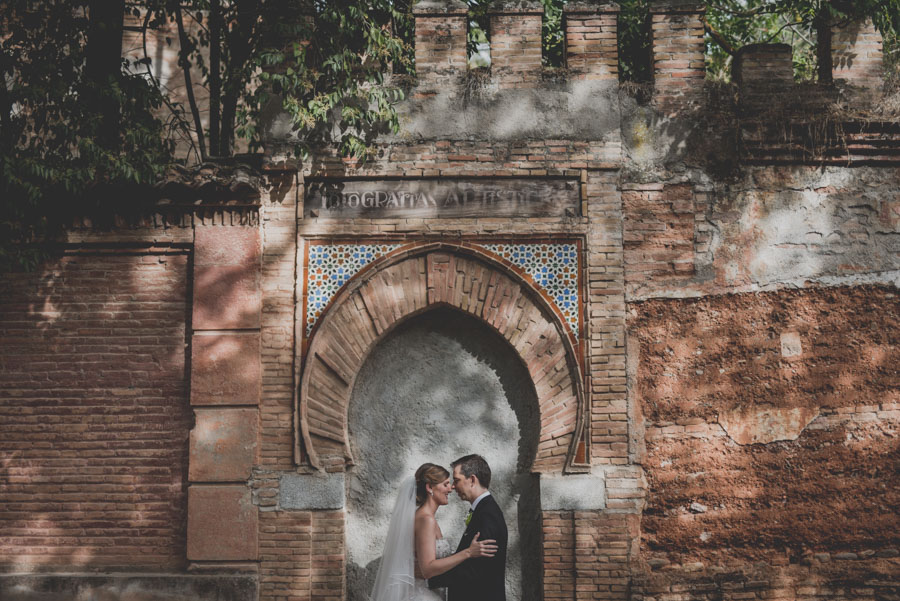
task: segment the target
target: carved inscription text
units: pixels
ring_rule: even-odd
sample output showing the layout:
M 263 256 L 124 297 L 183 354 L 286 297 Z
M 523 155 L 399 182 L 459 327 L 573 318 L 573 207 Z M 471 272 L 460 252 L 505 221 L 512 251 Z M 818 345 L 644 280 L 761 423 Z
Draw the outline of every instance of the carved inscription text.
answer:
M 479 178 L 466 180 L 448 179 L 386 180 L 313 181 L 307 184 L 304 217 L 337 218 L 419 217 L 424 218 L 491 217 L 581 216 L 580 187 L 576 179 Z

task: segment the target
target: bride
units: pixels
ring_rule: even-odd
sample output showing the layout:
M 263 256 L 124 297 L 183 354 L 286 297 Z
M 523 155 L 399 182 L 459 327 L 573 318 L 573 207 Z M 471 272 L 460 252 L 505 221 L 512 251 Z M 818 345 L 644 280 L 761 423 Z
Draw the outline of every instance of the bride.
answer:
M 414 477 L 406 480 L 401 484 L 385 542 L 384 552 L 371 597 L 371 601 L 442 601 L 443 597 L 428 589 L 426 579 L 448 571 L 470 558 L 491 557 L 496 553 L 497 547 L 494 540 L 480 540 L 477 534 L 468 548 L 452 554 L 450 543 L 444 539 L 435 517 L 438 508 L 449 503 L 449 495 L 453 488 L 448 471 L 439 465 L 425 463 L 416 470 Z

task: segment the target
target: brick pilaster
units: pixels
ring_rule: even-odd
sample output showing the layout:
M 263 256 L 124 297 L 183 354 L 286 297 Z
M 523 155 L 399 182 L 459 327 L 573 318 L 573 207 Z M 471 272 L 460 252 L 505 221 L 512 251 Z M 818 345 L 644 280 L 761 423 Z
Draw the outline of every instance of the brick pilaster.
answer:
M 835 80 L 843 80 L 855 86 L 874 89 L 880 88 L 884 84 L 882 36 L 870 19 L 865 21 L 856 21 L 843 26 L 834 27 L 831 33 L 832 75 Z
M 504 0 L 497 0 L 490 6 L 491 62 L 491 70 L 493 78 L 500 88 L 533 87 L 540 78 L 542 54 L 541 24 L 543 9 L 541 2 L 533 0 L 524 1 Z
M 568 3 L 564 8 L 564 23 L 566 51 L 566 63 L 572 78 L 594 80 L 617 79 L 618 71 L 617 25 L 618 5 L 614 3 L 600 4 L 582 1 Z
M 260 466 L 266 469 L 290 469 L 299 458 L 294 456 L 293 419 L 295 381 L 294 366 L 295 333 L 294 327 L 297 239 L 297 213 L 300 185 L 296 174 L 293 170 L 279 171 L 268 172 L 267 187 L 260 211 L 263 225 L 261 278 L 262 298 L 261 321 L 261 352 L 262 389 L 260 403 L 260 417 L 262 436 L 260 443 Z
M 655 97 L 659 106 L 665 110 L 671 109 L 676 110 L 693 100 L 700 91 L 705 77 L 704 45 L 704 31 L 701 18 L 705 10 L 702 4 L 692 0 L 657 0 L 651 5 L 652 25 L 652 52 L 654 68 Z
M 250 489 L 244 484 L 228 483 L 246 478 L 256 461 L 258 406 L 261 392 L 260 348 L 261 271 L 259 225 L 231 225 L 212 217 L 195 226 L 191 356 L 191 404 L 197 411 L 197 420 L 191 435 L 190 480 L 187 526 L 187 558 L 192 561 L 208 562 L 254 560 L 257 556 L 257 509 L 252 503 Z
M 628 462 L 628 422 L 626 400 L 625 349 L 624 335 L 625 321 L 625 302 L 622 233 L 619 226 L 622 218 L 622 197 L 616 186 L 614 172 L 597 171 L 589 173 L 586 182 L 587 211 L 590 221 L 588 240 L 588 285 L 587 289 L 589 340 L 588 354 L 589 398 L 589 418 L 591 441 L 591 460 L 593 464 L 623 464 Z
M 466 39 L 467 33 L 467 5 L 459 0 L 424 0 L 415 4 L 413 11 L 415 22 L 415 68 L 420 88 L 429 88 L 458 79 L 466 73 L 467 63 Z

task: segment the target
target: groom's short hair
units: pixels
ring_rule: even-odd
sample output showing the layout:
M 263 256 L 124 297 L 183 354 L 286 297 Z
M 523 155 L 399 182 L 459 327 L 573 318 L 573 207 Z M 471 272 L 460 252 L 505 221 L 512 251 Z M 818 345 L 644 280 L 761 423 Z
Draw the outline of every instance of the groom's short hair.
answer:
M 482 456 L 475 454 L 471 454 L 460 458 L 451 463 L 451 468 L 459 467 L 462 475 L 466 478 L 474 475 L 485 489 L 489 488 L 491 477 L 491 470 L 487 462 Z

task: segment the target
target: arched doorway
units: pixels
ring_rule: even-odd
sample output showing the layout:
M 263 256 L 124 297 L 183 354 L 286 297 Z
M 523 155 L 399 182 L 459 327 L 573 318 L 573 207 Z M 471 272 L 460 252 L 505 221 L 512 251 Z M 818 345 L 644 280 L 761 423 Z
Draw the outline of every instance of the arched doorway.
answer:
M 347 598 L 351 601 L 367 601 L 380 560 L 383 542 L 398 484 L 426 460 L 448 466 L 454 458 L 476 451 L 487 458 L 493 469 L 492 491 L 503 508 L 511 536 L 507 569 L 507 588 L 510 599 L 540 599 L 540 514 L 537 476 L 531 473 L 541 428 L 538 399 L 526 366 L 506 340 L 480 320 L 447 306 L 438 306 L 403 322 L 376 345 L 358 372 L 350 399 L 348 419 L 349 433 L 355 464 L 347 471 Z M 450 504 L 437 515 L 444 534 L 455 545 L 462 533 L 467 504 L 453 494 Z
M 358 372 L 374 346 L 407 318 L 438 306 L 451 307 L 472 316 L 506 340 L 524 364 L 537 393 L 541 428 L 532 471 L 543 473 L 584 470 L 585 464 L 576 467 L 577 457 L 585 458 L 584 419 L 584 388 L 576 349 L 556 308 L 522 276 L 477 248 L 437 242 L 400 250 L 347 282 L 333 299 L 313 332 L 309 346 L 305 351 L 295 414 L 296 431 L 295 458 L 322 470 L 337 471 L 354 462 L 346 423 L 349 400 Z

